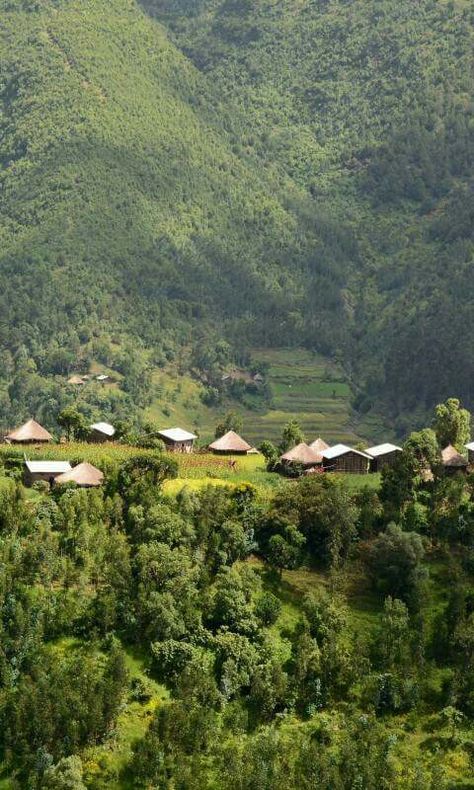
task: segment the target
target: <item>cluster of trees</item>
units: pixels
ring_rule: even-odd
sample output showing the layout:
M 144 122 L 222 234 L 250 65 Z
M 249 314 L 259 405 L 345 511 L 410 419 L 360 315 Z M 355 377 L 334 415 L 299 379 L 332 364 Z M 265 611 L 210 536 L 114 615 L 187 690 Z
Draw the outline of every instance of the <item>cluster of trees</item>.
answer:
M 457 747 L 469 762 L 474 706 L 472 571 L 474 564 L 474 478 L 463 474 L 446 477 L 440 473 L 436 432 L 427 429 L 410 437 L 397 464 L 383 471 L 381 491 L 368 488 L 351 491 L 341 479 L 318 475 L 292 483 L 268 499 L 247 483 L 234 487 L 209 486 L 195 492 L 184 487 L 174 500 L 162 494 L 161 482 L 177 473 L 175 460 L 153 453 L 126 460 L 110 477 L 104 490 L 61 489 L 30 503 L 19 484 L 6 480 L 0 491 L 0 755 L 15 787 L 101 787 L 105 781 L 133 782 L 135 786 L 214 787 L 260 787 L 387 788 L 446 788 L 443 762 L 445 752 Z M 130 684 L 124 651 L 135 647 L 146 657 L 151 677 L 166 686 L 172 698 L 156 707 L 144 736 L 137 740 L 124 774 L 97 775 L 83 758 L 89 747 L 113 742 L 120 711 L 133 700 L 150 700 L 147 684 Z M 408 716 L 412 729 L 430 713 L 432 747 L 437 756 L 413 761 L 401 770 L 396 716 Z M 451 401 L 438 408 L 434 425 L 440 438 L 457 441 L 465 429 L 465 413 Z M 350 602 L 354 584 L 370 596 L 374 616 L 371 627 L 361 628 Z M 286 572 L 301 569 L 310 584 L 304 593 L 288 595 Z M 432 574 L 436 574 L 437 593 L 434 600 Z M 421 469 L 433 471 L 428 483 Z

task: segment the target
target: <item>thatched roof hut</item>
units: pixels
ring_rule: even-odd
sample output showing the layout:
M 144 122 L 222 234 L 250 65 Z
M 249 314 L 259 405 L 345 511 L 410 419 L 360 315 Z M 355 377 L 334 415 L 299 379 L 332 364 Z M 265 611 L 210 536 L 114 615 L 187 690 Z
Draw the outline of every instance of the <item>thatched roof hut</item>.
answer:
M 441 451 L 442 463 L 445 471 L 465 470 L 468 465 L 468 460 L 456 450 L 455 446 L 449 445 Z
M 284 453 L 280 458 L 281 463 L 295 464 L 299 464 L 305 467 L 315 466 L 321 463 L 320 454 L 314 451 L 310 446 L 305 443 L 301 443 Z
M 87 462 L 82 462 L 71 470 L 57 477 L 55 481 L 56 484 L 70 483 L 71 482 L 82 488 L 86 488 L 97 487 L 103 484 L 104 477 L 103 472 Z
M 234 431 L 231 430 L 210 444 L 208 448 L 212 453 L 231 454 L 247 454 L 252 450 L 252 446 L 250 445 Z
M 325 450 L 329 449 L 329 445 L 319 436 L 316 440 L 309 444 L 309 447 L 316 453 L 320 456 L 320 460 L 322 463 L 323 457 L 322 455 Z
M 9 434 L 5 437 L 6 441 L 16 444 L 46 443 L 52 441 L 53 439 L 52 435 L 38 423 L 35 420 L 31 419 L 20 427 Z

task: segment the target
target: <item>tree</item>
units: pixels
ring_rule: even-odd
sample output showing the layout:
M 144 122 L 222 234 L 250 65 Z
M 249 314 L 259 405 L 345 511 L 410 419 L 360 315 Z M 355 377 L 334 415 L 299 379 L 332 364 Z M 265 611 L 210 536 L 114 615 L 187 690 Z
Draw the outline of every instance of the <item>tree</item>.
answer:
M 285 453 L 289 449 L 294 446 L 304 442 L 304 435 L 300 425 L 297 420 L 291 420 L 283 427 L 282 440 L 280 446 L 281 453 Z
M 215 438 L 219 438 L 229 431 L 233 431 L 237 433 L 241 432 L 243 428 L 243 421 L 241 416 L 237 413 L 229 410 L 221 422 L 216 425 L 215 434 Z
M 438 404 L 435 408 L 435 417 L 433 423 L 433 427 L 440 445 L 443 448 L 450 444 L 456 447 L 461 451 L 469 440 L 470 436 L 471 416 L 469 411 L 461 407 L 460 401 L 456 398 L 448 398 L 445 403 Z
M 403 532 L 401 528 L 394 524 L 390 524 L 385 533 L 380 533 L 378 537 L 367 550 L 365 557 L 374 587 L 385 595 L 389 595 L 402 600 L 412 609 L 416 609 L 419 602 L 420 583 L 425 575 L 421 562 L 425 554 L 422 537 L 415 533 Z
M 376 638 L 375 647 L 382 669 L 386 671 L 391 671 L 395 669 L 402 669 L 410 666 L 410 618 L 406 604 L 399 599 L 388 596 L 385 600 L 380 630 Z
M 83 781 L 83 769 L 80 757 L 76 755 L 72 755 L 61 759 L 57 764 L 52 766 L 45 771 L 41 783 L 42 790 L 86 790 L 86 786 Z
M 57 421 L 60 426 L 66 430 L 67 441 L 69 441 L 73 438 L 78 439 L 82 439 L 86 438 L 88 431 L 87 423 L 84 416 L 79 412 L 75 406 L 69 406 L 62 409 L 57 418 Z

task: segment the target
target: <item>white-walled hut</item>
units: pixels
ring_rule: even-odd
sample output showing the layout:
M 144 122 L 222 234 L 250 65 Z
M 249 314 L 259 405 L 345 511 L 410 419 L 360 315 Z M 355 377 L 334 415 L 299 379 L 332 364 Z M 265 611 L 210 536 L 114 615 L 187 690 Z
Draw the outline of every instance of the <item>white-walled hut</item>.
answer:
M 58 476 L 55 480 L 55 484 L 73 483 L 81 488 L 90 488 L 102 486 L 104 479 L 104 475 L 102 471 L 87 462 L 83 462 L 74 467 L 73 469 Z
M 42 481 L 46 482 L 52 485 L 59 476 L 71 471 L 71 466 L 69 462 L 65 461 L 33 461 L 25 460 L 24 465 L 24 482 L 26 486 L 32 486 L 35 482 Z
M 6 442 L 14 444 L 30 444 L 47 443 L 53 441 L 52 435 L 38 423 L 34 419 L 30 419 L 21 426 L 13 431 L 5 437 Z
M 158 432 L 158 434 L 165 444 L 167 450 L 171 452 L 188 454 L 193 452 L 194 446 L 194 442 L 198 437 L 192 433 L 177 427 L 178 428 L 165 429 Z
M 116 432 L 114 427 L 110 424 L 106 422 L 98 422 L 90 425 L 90 430 L 89 441 L 93 443 L 104 443 L 112 440 Z
M 285 453 L 280 458 L 280 463 L 287 465 L 299 465 L 306 469 L 309 469 L 321 465 L 322 462 L 320 454 L 315 451 L 306 443 L 300 443 Z
M 367 474 L 369 470 L 369 465 L 372 459 L 368 453 L 353 449 L 343 444 L 338 444 L 322 452 L 324 469 L 329 472 L 337 472 L 359 474 Z
M 222 436 L 210 444 L 208 448 L 212 453 L 226 455 L 246 455 L 254 448 L 234 431 L 230 430 Z
M 463 455 L 457 451 L 455 447 L 450 444 L 441 451 L 441 455 L 442 463 L 445 474 L 453 474 L 458 471 L 465 472 L 469 464 L 468 460 Z
M 368 448 L 364 451 L 371 457 L 370 470 L 373 472 L 379 472 L 384 466 L 392 466 L 402 451 L 402 448 L 391 443 L 388 442 Z
M 466 443 L 465 447 L 468 451 L 468 460 L 469 464 L 474 464 L 474 442 L 471 442 L 467 444 Z

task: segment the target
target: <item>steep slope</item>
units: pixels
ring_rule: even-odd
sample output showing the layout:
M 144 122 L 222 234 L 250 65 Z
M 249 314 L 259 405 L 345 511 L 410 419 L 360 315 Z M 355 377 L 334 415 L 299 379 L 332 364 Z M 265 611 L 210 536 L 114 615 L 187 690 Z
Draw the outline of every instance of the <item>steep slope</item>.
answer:
M 473 240 L 472 223 L 466 205 L 471 198 L 474 167 L 474 128 L 472 116 L 473 13 L 468 3 L 425 0 L 368 0 L 348 3 L 341 0 L 205 0 L 196 4 L 181 0 L 143 0 L 148 10 L 168 25 L 180 47 L 219 88 L 224 96 L 246 112 L 248 143 L 270 170 L 275 161 L 313 197 L 313 215 L 330 217 L 333 225 L 352 229 L 351 250 L 346 250 L 347 308 L 354 321 L 342 344 L 347 369 L 352 371 L 358 406 L 366 410 L 382 402 L 392 415 L 427 407 L 453 391 L 472 404 L 473 360 L 465 337 L 473 304 L 472 283 Z M 311 314 L 310 299 L 305 314 Z
M 188 336 L 193 324 L 266 315 L 268 332 L 275 332 L 299 299 L 298 277 L 303 265 L 306 243 L 294 213 L 283 206 L 273 185 L 233 153 L 231 136 L 226 130 L 226 118 L 207 80 L 169 43 L 162 29 L 127 0 L 7 3 L 2 14 L 1 177 L 1 342 L 13 351 L 23 343 L 39 365 L 49 344 L 71 345 L 105 329 L 138 336 L 153 344 Z

